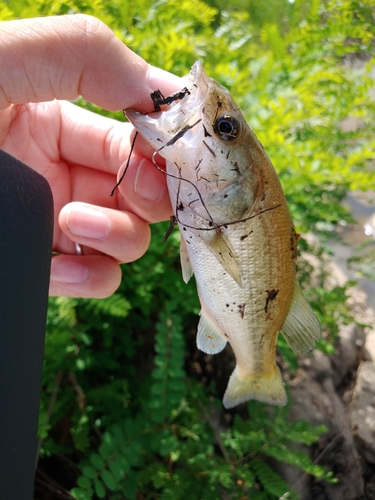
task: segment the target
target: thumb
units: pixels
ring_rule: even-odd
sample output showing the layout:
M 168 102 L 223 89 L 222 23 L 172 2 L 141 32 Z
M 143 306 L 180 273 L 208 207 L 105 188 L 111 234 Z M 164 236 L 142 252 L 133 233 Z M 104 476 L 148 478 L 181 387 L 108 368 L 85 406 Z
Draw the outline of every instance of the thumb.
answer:
M 47 101 L 55 99 L 75 99 L 80 95 L 86 100 L 106 109 L 116 111 L 120 109 L 133 108 L 143 112 L 152 111 L 150 93 L 159 87 L 166 95 L 180 88 L 179 78 L 152 67 L 122 43 L 106 25 L 94 17 L 79 14 L 63 16 L 0 22 L 0 109 L 5 109 L 11 104 L 18 104 Z

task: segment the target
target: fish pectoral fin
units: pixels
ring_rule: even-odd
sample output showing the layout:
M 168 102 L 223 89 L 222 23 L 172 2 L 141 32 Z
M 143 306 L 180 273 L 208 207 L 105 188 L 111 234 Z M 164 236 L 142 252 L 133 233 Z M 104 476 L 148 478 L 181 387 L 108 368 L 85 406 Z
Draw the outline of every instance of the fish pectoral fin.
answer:
M 319 340 L 321 332 L 320 324 L 315 314 L 304 297 L 298 284 L 296 282 L 292 303 L 287 316 L 282 327 L 281 331 L 285 339 L 294 352 L 306 352 L 314 347 L 317 340 Z
M 215 233 L 214 237 L 208 241 L 205 239 L 204 241 L 210 250 L 215 256 L 220 263 L 228 273 L 237 283 L 242 289 L 243 285 L 239 267 L 233 251 L 228 242 L 224 238 L 221 234 Z
M 200 314 L 200 320 L 198 325 L 197 340 L 197 347 L 203 352 L 207 354 L 216 354 L 220 352 L 225 348 L 227 341 L 219 332 L 218 334 L 217 328 L 209 318 L 205 314 L 203 309 Z
M 273 370 L 270 374 L 250 375 L 241 375 L 237 365 L 229 380 L 228 386 L 224 395 L 223 402 L 224 407 L 228 409 L 238 405 L 239 404 L 254 399 L 269 404 L 283 406 L 287 403 L 287 398 L 281 374 L 276 364 Z
M 185 240 L 184 240 L 181 235 L 180 250 L 180 257 L 182 272 L 182 276 L 185 283 L 189 283 L 188 282 L 193 275 L 194 274 L 188 252 Z

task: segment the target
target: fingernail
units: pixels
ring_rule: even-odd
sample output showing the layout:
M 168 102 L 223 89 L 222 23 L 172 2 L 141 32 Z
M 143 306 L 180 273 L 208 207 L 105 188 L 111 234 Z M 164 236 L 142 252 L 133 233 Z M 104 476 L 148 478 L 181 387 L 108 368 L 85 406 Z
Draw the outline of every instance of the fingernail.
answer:
M 70 260 L 66 260 L 52 259 L 51 266 L 51 274 L 50 276 L 51 280 L 62 283 L 71 284 L 78 284 L 83 283 L 87 279 L 88 273 L 88 268 L 83 264 L 76 261 Z
M 95 239 L 100 239 L 105 238 L 109 234 L 111 227 L 111 221 L 104 213 L 93 209 L 83 207 L 79 209 L 74 209 L 68 214 L 67 221 L 67 225 L 69 230 L 73 235 Z
M 165 180 L 162 176 L 158 175 L 150 176 L 150 170 L 147 166 L 148 160 L 144 159 L 140 162 L 137 170 L 134 182 L 134 192 L 138 195 L 150 201 L 157 201 L 161 199 L 165 196 L 166 192 L 166 187 Z

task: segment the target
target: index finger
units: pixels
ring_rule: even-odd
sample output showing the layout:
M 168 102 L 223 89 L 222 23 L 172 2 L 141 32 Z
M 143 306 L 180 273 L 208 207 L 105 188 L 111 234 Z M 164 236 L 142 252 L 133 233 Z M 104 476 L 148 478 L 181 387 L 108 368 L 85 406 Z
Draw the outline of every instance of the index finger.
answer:
M 31 102 L 41 102 L 56 99 L 76 99 L 80 94 L 84 99 L 108 110 L 114 111 L 131 107 L 143 112 L 152 111 L 152 103 L 148 95 L 159 86 L 166 95 L 178 89 L 178 78 L 149 65 L 141 58 L 124 45 L 104 23 L 94 17 L 79 14 L 63 16 L 0 22 L 0 109 L 5 109 L 11 104 L 21 104 Z

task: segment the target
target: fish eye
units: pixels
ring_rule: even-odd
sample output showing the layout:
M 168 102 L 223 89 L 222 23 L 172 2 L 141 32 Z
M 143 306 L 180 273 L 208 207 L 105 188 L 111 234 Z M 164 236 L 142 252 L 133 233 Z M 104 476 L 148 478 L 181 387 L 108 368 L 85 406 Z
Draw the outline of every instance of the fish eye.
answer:
M 215 132 L 222 140 L 226 141 L 230 141 L 234 140 L 237 136 L 239 131 L 239 124 L 236 118 L 226 113 L 216 118 L 213 127 Z

